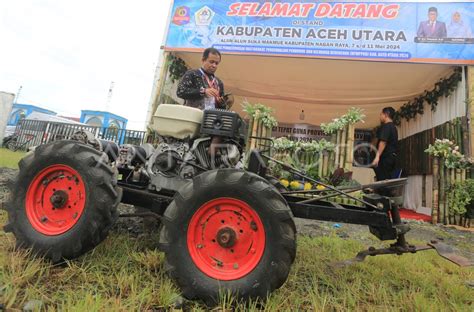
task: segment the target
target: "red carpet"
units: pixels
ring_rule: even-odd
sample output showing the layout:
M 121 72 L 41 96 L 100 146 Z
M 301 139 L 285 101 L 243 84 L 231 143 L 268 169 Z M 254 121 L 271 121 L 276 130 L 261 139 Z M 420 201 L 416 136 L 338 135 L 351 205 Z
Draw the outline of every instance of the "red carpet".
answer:
M 403 209 L 399 209 L 401 218 L 404 219 L 415 220 L 419 220 L 427 222 L 431 222 L 431 216 L 423 214 L 417 213 L 415 211 L 401 208 Z

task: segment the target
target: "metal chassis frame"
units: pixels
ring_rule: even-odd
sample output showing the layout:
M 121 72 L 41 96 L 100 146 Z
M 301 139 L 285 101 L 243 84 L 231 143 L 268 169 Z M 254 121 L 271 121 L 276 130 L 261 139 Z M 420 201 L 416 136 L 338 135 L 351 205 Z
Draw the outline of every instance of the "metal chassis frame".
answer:
M 251 150 L 249 158 L 248 170 L 253 172 L 265 178 L 267 177 L 267 167 L 265 159 L 279 164 L 286 170 L 298 175 L 308 181 L 321 185 L 334 194 L 330 196 L 342 195 L 358 201 L 364 205 L 362 206 L 339 204 L 318 199 L 308 199 L 304 197 L 294 196 L 297 194 L 301 195 L 314 193 L 314 191 L 283 192 L 282 195 L 285 198 L 295 217 L 316 220 L 348 223 L 364 225 L 368 225 L 371 233 L 381 240 L 392 240 L 397 239 L 397 243 L 406 246 L 404 234 L 409 231 L 409 227 L 402 223 L 397 206 L 392 206 L 389 198 L 374 194 L 365 196 L 363 200 L 358 199 L 350 195 L 349 193 L 363 188 L 338 189 L 309 177 L 304 173 L 281 162 L 268 156 L 262 154 L 257 150 Z M 378 183 L 376 187 L 382 187 L 394 182 Z M 400 183 L 405 182 L 402 180 L 398 180 L 394 183 Z
M 397 223 L 395 216 L 399 215 L 397 207 L 392 207 L 390 199 L 375 194 L 367 195 L 362 201 L 348 194 L 361 188 L 346 188 L 338 189 L 319 181 L 315 181 L 301 172 L 267 156 L 263 155 L 257 150 L 253 150 L 250 154 L 248 170 L 261 176 L 267 178 L 266 164 L 263 158 L 267 158 L 278 163 L 307 180 L 326 186 L 326 192 L 332 192 L 323 198 L 341 195 L 357 200 L 365 206 L 340 204 L 315 198 L 309 199 L 301 195 L 312 194 L 315 190 L 308 191 L 282 192 L 281 194 L 285 199 L 295 217 L 315 220 L 347 223 L 365 225 L 369 226 L 370 231 L 381 240 L 396 239 L 401 232 L 406 232 L 399 218 Z M 122 187 L 123 195 L 122 202 L 150 208 L 151 211 L 158 214 L 163 214 L 167 206 L 173 200 L 173 194 L 161 194 L 148 190 L 146 186 L 133 185 L 119 181 L 119 186 Z

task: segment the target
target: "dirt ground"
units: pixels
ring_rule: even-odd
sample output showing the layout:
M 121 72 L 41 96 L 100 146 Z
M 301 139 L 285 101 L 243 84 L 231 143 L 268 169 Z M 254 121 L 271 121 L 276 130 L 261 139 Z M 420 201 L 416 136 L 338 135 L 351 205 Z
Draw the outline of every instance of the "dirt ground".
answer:
M 419 221 L 406 221 L 410 224 L 411 230 L 407 235 L 408 241 L 412 241 L 417 244 L 421 244 L 433 240 L 441 241 L 455 247 L 459 252 L 459 254 L 466 256 L 471 259 L 474 259 L 474 232 L 472 231 L 440 225 L 434 225 Z M 311 237 L 325 236 L 335 234 L 344 239 L 352 239 L 357 240 L 365 245 L 379 247 L 387 244 L 377 240 L 369 231 L 367 226 L 309 220 L 296 218 L 295 220 L 298 234 Z M 149 232 L 156 231 L 158 225 L 151 220 L 143 220 L 140 218 L 120 218 L 115 226 L 113 231 L 126 232 L 132 235 L 145 235 Z M 0 208 L 2 208 L 8 194 L 6 183 L 16 175 L 17 170 L 6 168 L 0 168 Z M 135 211 L 133 206 L 121 204 L 119 207 L 121 213 L 131 213 Z

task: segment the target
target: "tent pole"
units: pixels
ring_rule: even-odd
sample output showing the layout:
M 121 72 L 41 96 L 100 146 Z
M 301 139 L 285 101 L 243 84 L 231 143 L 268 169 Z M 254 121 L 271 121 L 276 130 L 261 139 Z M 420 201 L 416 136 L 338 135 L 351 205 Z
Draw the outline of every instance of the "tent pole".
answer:
M 347 149 L 346 162 L 345 166 L 347 171 L 352 171 L 353 164 L 354 146 L 355 127 L 353 124 L 349 124 L 348 127 Z

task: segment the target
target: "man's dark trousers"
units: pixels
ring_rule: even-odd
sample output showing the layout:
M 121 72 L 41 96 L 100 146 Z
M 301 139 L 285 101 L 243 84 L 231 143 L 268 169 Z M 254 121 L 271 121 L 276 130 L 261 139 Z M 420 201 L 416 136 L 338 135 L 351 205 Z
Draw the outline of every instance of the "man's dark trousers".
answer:
M 374 168 L 374 170 L 376 174 L 377 181 L 381 181 L 389 179 L 392 179 L 394 171 L 395 171 L 396 167 L 396 160 L 394 155 L 383 155 L 380 160 L 378 166 Z M 386 196 L 391 196 L 391 190 L 386 188 L 382 188 L 378 193 L 381 195 Z

